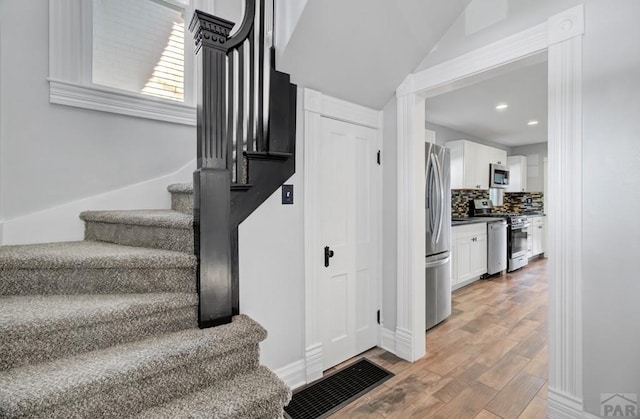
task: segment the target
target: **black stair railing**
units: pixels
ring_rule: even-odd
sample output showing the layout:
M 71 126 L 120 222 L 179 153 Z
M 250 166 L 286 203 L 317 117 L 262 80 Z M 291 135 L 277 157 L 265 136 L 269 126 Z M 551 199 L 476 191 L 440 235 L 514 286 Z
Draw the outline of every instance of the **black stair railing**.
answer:
M 246 0 L 243 22 L 234 36 L 228 37 L 235 23 L 197 10 L 189 26 L 195 37 L 198 77 L 197 106 L 197 168 L 194 174 L 194 216 L 195 250 L 198 261 L 198 286 L 200 297 L 199 321 L 202 328 L 227 323 L 239 310 L 238 251 L 238 225 L 278 187 L 294 171 L 293 156 L 295 138 L 295 86 L 290 84 L 288 75 L 275 71 L 271 41 L 273 30 L 273 0 Z M 274 99 L 270 94 L 272 87 L 285 93 Z M 279 120 L 273 124 L 271 113 L 271 103 Z M 270 130 L 278 136 L 270 147 Z M 250 170 L 258 181 L 253 184 Z

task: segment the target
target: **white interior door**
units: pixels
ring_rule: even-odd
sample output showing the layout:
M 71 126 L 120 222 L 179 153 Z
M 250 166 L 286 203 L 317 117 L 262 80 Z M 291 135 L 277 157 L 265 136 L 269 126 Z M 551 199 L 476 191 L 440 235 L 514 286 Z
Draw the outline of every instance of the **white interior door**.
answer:
M 319 175 L 318 266 L 319 271 L 318 302 L 318 314 L 320 335 L 323 346 L 323 368 L 327 369 L 377 344 L 377 325 L 376 316 L 378 304 L 377 279 L 377 208 L 374 169 L 377 147 L 377 132 L 372 129 L 323 117 L 321 125 L 321 139 L 318 171 Z M 325 257 L 325 247 L 330 253 L 332 257 Z

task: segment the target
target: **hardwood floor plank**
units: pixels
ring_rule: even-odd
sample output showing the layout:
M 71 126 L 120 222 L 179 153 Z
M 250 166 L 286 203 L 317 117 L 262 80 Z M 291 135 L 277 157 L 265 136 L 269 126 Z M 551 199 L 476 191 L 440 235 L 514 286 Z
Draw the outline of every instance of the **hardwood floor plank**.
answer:
M 547 380 L 548 376 L 548 347 L 544 346 L 534 357 L 523 369 L 523 371 L 532 375 L 536 376 L 545 380 Z
M 478 382 L 482 383 L 499 391 L 503 389 L 507 383 L 509 383 L 530 361 L 530 360 L 512 352 L 509 352 L 502 357 L 497 363 L 481 376 L 478 378 Z
M 521 372 L 517 376 L 506 385 L 486 406 L 486 410 L 504 418 L 517 418 L 524 410 L 545 383 L 543 379 Z
M 386 419 L 423 419 L 432 417 L 434 413 L 442 407 L 444 403 L 436 398 L 428 395 L 424 395 L 414 402 L 406 406 L 401 410 L 393 412 Z
M 491 367 L 514 347 L 520 342 L 512 339 L 509 333 L 508 337 L 500 339 L 491 345 L 487 345 L 483 351 L 482 351 L 474 358 L 475 362 L 480 363 L 488 367 Z
M 497 391 L 476 381 L 450 402 L 445 405 L 433 415 L 433 419 L 462 419 L 473 418 L 479 414 L 487 404 L 491 400 L 496 396 Z
M 443 402 L 448 403 L 456 397 L 465 390 L 467 386 L 459 382 L 455 379 L 451 379 L 449 383 L 438 391 L 434 393 L 434 397 L 435 397 Z
M 541 322 L 525 318 L 521 320 L 508 332 L 509 338 L 518 341 L 522 341 L 529 337 L 537 329 Z
M 533 399 L 518 418 L 519 419 L 547 419 L 547 401 L 538 397 L 534 397 Z
M 501 417 L 497 416 L 486 410 L 482 410 L 475 418 L 476 419 L 502 419 Z
M 543 398 L 541 399 L 547 400 L 547 396 L 548 382 L 545 382 L 545 383 L 537 394 L 536 397 Z
M 532 333 L 529 337 L 522 341 L 512 349 L 512 352 L 522 356 L 526 358 L 533 359 L 538 352 L 546 345 L 547 336 L 547 332 L 541 332 L 537 331 Z

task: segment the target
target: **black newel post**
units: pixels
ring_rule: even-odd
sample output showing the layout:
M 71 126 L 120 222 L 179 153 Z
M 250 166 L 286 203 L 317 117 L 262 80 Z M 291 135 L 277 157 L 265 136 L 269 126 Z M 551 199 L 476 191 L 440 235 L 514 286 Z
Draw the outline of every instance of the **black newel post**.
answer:
M 208 327 L 229 322 L 234 314 L 232 306 L 233 296 L 231 246 L 230 203 L 231 170 L 233 163 L 229 158 L 229 140 L 227 132 L 226 85 L 226 45 L 229 33 L 234 24 L 228 21 L 197 10 L 194 14 L 190 27 L 195 39 L 198 77 L 197 106 L 197 169 L 194 175 L 194 216 L 195 250 L 198 261 L 198 283 L 200 303 L 199 314 L 199 327 Z

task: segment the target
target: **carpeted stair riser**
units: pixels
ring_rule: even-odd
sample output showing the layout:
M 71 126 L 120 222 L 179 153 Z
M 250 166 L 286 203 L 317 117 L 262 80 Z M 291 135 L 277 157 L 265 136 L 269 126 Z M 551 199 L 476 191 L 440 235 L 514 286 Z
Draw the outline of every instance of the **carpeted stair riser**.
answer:
M 170 301 L 161 300 L 153 307 L 135 307 L 119 312 L 95 316 L 87 321 L 83 321 L 87 316 L 50 321 L 36 320 L 18 322 L 13 321 L 10 327 L 6 327 L 4 321 L 0 330 L 0 371 L 25 365 L 51 361 L 55 359 L 106 348 L 111 346 L 144 339 L 157 335 L 197 327 L 197 294 L 192 294 L 172 305 Z M 11 307 L 6 300 L 11 296 L 0 300 L 0 310 L 13 310 L 17 316 L 21 315 L 14 305 L 24 303 L 29 304 L 30 297 L 13 297 L 14 303 Z M 36 300 L 30 303 L 41 305 Z
M 176 184 L 170 185 L 167 189 L 171 194 L 171 207 L 173 210 L 181 212 L 187 214 L 193 214 L 193 202 L 194 197 L 192 184 L 188 183 L 184 183 L 180 184 Z
M 232 352 L 185 365 L 181 365 L 169 370 L 163 370 L 151 376 L 131 377 L 130 381 L 114 384 L 106 382 L 80 388 L 61 394 L 57 394 L 50 398 L 41 398 L 27 401 L 16 410 L 7 414 L 0 407 L 0 417 L 15 418 L 65 419 L 70 418 L 122 418 L 125 411 L 127 415 L 134 415 L 159 404 L 166 403 L 194 392 L 219 381 L 225 382 L 231 379 L 234 375 L 248 372 L 258 367 L 259 347 L 255 344 Z
M 48 363 L 31 365 L 0 373 L 0 417 L 58 418 L 91 417 L 115 418 L 138 413 L 161 403 L 165 403 L 216 383 L 229 380 L 235 375 L 249 372 L 258 366 L 259 344 L 266 336 L 265 330 L 246 316 L 237 316 L 232 324 L 205 330 L 188 330 L 63 359 Z
M 134 225 L 86 221 L 85 228 L 85 240 L 100 241 L 128 246 L 153 248 L 194 254 L 194 245 L 193 230 L 169 228 L 167 227 Z
M 138 268 L 76 269 L 39 269 L 0 269 L 0 295 L 12 295 L 95 294 L 124 293 L 170 292 L 196 292 L 195 273 L 195 268 Z
M 193 195 L 184 193 L 173 193 L 171 200 L 171 207 L 173 210 L 181 212 L 187 214 L 193 214 Z
M 166 404 L 145 411 L 138 415 L 135 419 L 146 419 L 165 418 L 184 419 L 197 417 L 202 419 L 211 418 L 275 419 L 283 417 L 283 406 L 291 400 L 291 392 L 273 373 L 266 368 L 261 366 L 254 371 L 237 376 L 227 382 L 218 382 L 214 385 L 198 392 Z

